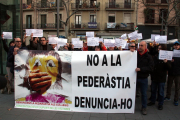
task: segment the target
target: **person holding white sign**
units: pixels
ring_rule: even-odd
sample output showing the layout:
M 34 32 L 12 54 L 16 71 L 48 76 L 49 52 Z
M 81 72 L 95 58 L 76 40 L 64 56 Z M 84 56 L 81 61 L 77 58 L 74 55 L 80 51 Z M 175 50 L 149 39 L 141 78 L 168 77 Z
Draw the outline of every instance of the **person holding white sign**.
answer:
M 159 56 L 159 51 L 162 50 L 167 50 L 166 45 L 162 44 L 163 45 L 159 45 L 158 48 L 157 54 L 153 57 L 154 65 L 154 69 L 152 73 L 151 74 L 151 81 L 152 79 L 151 88 L 151 95 L 150 99 L 152 101 L 148 103 L 148 106 L 150 106 L 154 105 L 156 100 L 156 95 L 158 91 L 158 109 L 161 110 L 163 109 L 164 97 L 164 88 L 166 80 L 167 72 L 169 68 L 170 70 L 170 61 L 167 61 L 167 59 L 161 60 L 160 60 L 158 56 Z
M 152 73 L 153 67 L 153 62 L 152 57 L 148 54 L 147 49 L 147 45 L 145 41 L 143 41 L 139 43 L 139 48 L 137 54 L 138 52 L 137 59 L 137 68 L 135 70 L 137 73 L 137 87 L 139 87 L 141 92 L 142 109 L 141 110 L 143 115 L 146 115 L 147 113 L 146 106 L 147 108 L 147 95 L 146 91 L 147 93 L 148 83 L 148 77 L 150 73 L 151 71 Z
M 99 46 L 95 46 L 95 51 L 107 51 L 107 50 L 103 42 L 99 42 Z
M 171 92 L 171 88 L 174 81 L 175 84 L 175 90 L 174 101 L 174 105 L 177 106 L 178 106 L 179 93 L 180 85 L 180 58 L 178 57 L 173 57 L 171 64 L 172 67 L 171 68 L 168 72 L 168 76 L 167 87 L 166 96 L 164 100 L 170 100 Z M 174 41 L 174 46 L 173 46 L 175 50 L 180 50 L 180 44 L 177 40 L 175 43 Z
M 37 50 L 54 50 L 48 43 L 47 45 L 48 41 L 47 42 L 46 37 L 42 37 L 40 40 L 40 43 L 34 44 L 30 44 L 31 46 L 32 47 L 36 49 Z M 32 41 L 32 40 L 31 39 L 31 41 Z

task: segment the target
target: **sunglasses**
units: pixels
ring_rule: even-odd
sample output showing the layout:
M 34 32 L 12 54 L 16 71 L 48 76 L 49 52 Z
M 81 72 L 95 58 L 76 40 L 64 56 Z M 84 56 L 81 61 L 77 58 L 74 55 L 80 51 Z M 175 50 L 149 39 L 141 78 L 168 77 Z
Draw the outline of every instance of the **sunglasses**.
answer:
M 14 41 L 18 43 L 22 41 Z
M 134 46 L 129 46 L 132 47 L 136 47 Z

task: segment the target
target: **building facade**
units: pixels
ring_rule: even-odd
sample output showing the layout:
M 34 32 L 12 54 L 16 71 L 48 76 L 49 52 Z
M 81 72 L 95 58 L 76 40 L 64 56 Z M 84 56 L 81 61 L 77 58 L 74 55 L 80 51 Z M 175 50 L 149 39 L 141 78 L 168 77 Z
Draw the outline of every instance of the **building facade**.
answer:
M 0 0 L 0 34 L 2 34 L 2 32 L 12 32 L 13 36 L 13 38 L 16 38 L 21 36 L 20 31 L 20 1 L 18 0 Z M 2 40 L 0 38 L 0 59 L 1 57 L 0 62 L 0 74 L 6 74 L 6 68 L 7 54 L 4 49 L 2 44 Z M 10 44 L 8 43 L 12 40 L 8 39 L 10 40 L 7 40 L 7 44 Z
M 68 0 L 64 0 L 66 1 L 67 10 L 62 2 L 60 2 L 60 10 L 59 14 L 60 18 L 62 21 L 66 21 L 68 17 L 69 16 L 73 13 L 76 12 L 70 18 L 67 24 L 68 39 L 71 40 L 71 38 L 78 37 L 82 40 L 86 39 L 85 38 L 86 31 L 93 31 L 97 34 L 95 35 L 103 38 L 120 37 L 122 34 L 127 33 L 134 31 L 134 27 L 136 23 L 136 6 L 134 1 L 132 0 L 71 0 L 69 3 Z M 57 33 L 57 10 L 56 12 L 57 6 L 57 0 L 38 0 L 33 2 L 32 0 L 23 0 L 23 29 L 35 29 L 35 28 L 44 30 L 44 36 L 46 37 L 49 35 L 56 35 Z M 65 25 L 60 22 L 60 24 L 59 29 L 60 27 L 59 35 L 65 36 Z M 67 13 L 68 10 L 68 15 Z
M 86 31 L 94 31 L 96 35 L 97 36 L 103 38 L 111 38 L 120 37 L 122 34 L 127 33 L 134 31 L 134 27 L 136 23 L 136 6 L 134 0 L 84 0 L 86 1 L 80 0 L 72 0 L 71 7 L 71 13 L 72 13 L 79 7 L 78 11 L 75 15 L 71 17 L 71 21 L 70 28 L 71 33 L 70 33 L 72 37 L 79 37 L 82 39 L 86 38 L 85 37 Z
M 176 29 L 178 25 L 178 20 L 175 18 L 176 14 L 176 13 L 173 7 L 173 3 L 167 3 L 167 0 L 140 0 L 138 3 L 137 12 L 138 10 L 137 19 L 138 17 L 138 22 L 137 24 L 139 32 L 143 34 L 143 39 L 147 39 L 151 38 L 151 34 L 156 34 L 167 35 L 168 40 L 178 38 L 178 32 L 176 32 Z M 164 28 L 166 28 L 165 26 L 167 25 L 167 29 Z M 166 33 L 165 29 L 166 30 L 168 31 Z M 163 27 L 162 25 L 163 22 Z

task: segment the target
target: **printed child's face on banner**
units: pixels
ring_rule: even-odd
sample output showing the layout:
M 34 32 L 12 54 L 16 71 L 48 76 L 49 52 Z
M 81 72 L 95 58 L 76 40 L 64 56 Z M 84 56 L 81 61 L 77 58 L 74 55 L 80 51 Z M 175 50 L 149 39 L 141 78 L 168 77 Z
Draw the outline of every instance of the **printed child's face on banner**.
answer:
M 58 61 L 55 57 L 51 56 L 42 55 L 39 55 L 35 56 L 29 59 L 29 66 L 31 71 L 38 70 L 39 68 L 39 72 L 47 72 L 49 77 L 50 76 L 52 77 L 51 81 L 51 85 L 55 83 L 57 75 L 58 75 Z

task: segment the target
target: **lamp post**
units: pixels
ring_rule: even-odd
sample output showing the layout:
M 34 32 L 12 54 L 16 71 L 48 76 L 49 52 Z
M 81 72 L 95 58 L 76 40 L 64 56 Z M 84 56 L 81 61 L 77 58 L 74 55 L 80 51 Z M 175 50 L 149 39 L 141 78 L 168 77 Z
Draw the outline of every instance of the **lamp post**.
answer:
M 59 0 L 57 0 L 57 37 L 59 37 Z

